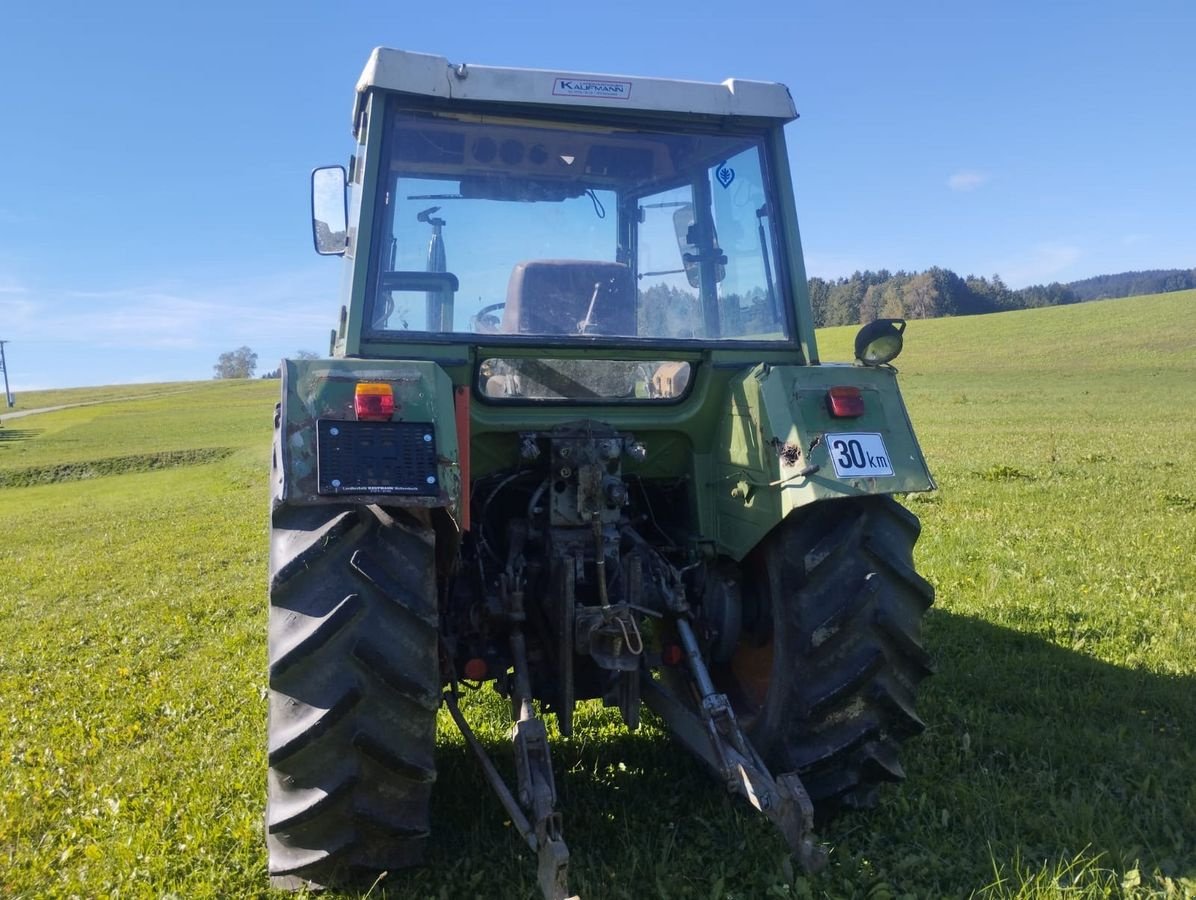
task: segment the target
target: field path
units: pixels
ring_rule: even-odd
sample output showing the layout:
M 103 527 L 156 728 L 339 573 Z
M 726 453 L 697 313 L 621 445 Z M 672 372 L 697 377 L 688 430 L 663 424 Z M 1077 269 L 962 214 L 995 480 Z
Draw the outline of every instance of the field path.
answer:
M 84 406 L 107 401 L 90 401 L 85 403 L 78 403 L 38 408 L 14 412 L 0 415 L 0 424 L 6 421 L 40 413 L 56 411 L 80 406 Z
M 73 408 L 132 400 L 143 399 L 187 392 L 194 388 L 181 388 L 176 390 L 98 399 L 18 411 L 4 414 L 0 414 L 0 424 L 27 416 Z

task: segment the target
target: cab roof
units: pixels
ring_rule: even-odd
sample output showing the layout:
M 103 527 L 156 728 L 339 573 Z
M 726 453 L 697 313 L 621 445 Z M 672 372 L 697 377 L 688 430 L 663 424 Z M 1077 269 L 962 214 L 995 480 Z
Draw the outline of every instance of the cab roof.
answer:
M 731 117 L 749 117 L 789 121 L 798 117 L 788 89 L 783 84 L 732 79 L 715 83 L 632 76 L 455 64 L 441 56 L 384 48 L 375 48 L 358 80 L 353 125 L 356 132 L 367 93 L 374 89 L 450 99 L 661 112 L 672 112 Z

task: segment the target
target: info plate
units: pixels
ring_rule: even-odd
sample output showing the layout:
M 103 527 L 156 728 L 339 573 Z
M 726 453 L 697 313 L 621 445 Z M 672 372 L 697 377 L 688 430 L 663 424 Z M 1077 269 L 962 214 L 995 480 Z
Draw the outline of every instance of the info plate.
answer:
M 430 423 L 317 420 L 318 494 L 349 495 L 356 494 L 436 496 L 440 488 L 434 426 Z
M 882 435 L 878 433 L 827 433 L 825 437 L 836 475 L 841 478 L 893 476 L 894 472 Z

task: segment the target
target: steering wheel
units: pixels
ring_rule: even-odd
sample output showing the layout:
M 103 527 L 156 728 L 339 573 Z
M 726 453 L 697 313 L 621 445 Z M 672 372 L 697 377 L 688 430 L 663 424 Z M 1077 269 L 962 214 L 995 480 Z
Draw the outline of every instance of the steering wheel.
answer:
M 494 315 L 497 311 L 505 308 L 506 302 L 501 302 L 485 306 L 470 318 L 471 330 L 476 333 L 497 333 L 501 325 L 501 317 Z

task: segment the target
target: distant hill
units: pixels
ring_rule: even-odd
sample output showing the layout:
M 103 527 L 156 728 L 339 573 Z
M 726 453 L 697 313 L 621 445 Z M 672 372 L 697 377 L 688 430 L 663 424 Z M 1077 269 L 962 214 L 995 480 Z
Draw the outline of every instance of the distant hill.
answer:
M 1118 402 L 1134 404 L 1134 391 L 1150 392 L 1150 380 L 1165 370 L 1175 375 L 1175 388 L 1196 378 L 1196 332 L 1174 327 L 1187 310 L 1196 309 L 1196 290 L 1121 298 L 1018 311 L 984 318 L 948 317 L 916 322 L 907 331 L 904 348 L 896 363 L 902 374 L 902 392 L 922 390 L 910 375 L 946 376 L 943 382 L 934 382 L 933 392 L 964 378 L 982 383 L 990 376 L 999 379 L 1098 375 L 1115 377 L 1125 390 Z M 857 325 L 818 330 L 817 343 L 822 361 L 853 360 Z M 1145 373 L 1141 382 L 1132 373 Z M 1113 402 L 1107 397 L 1094 403 Z M 1013 382 L 1001 381 L 1007 389 Z
M 818 327 L 859 324 L 883 317 L 918 319 L 979 314 L 1068 304 L 1092 300 L 1165 293 L 1196 288 L 1196 269 L 1157 270 L 1104 275 L 1065 284 L 1057 282 L 1014 290 L 1007 287 L 998 274 L 988 278 L 971 275 L 962 278 L 950 270 L 934 267 L 923 272 L 857 271 L 851 276 L 828 281 L 813 276 L 808 280 L 815 322 Z
M 1192 269 L 1149 270 L 1098 276 L 1069 283 L 1065 286 L 1075 293 L 1081 301 L 1165 293 L 1196 288 L 1196 268 Z

